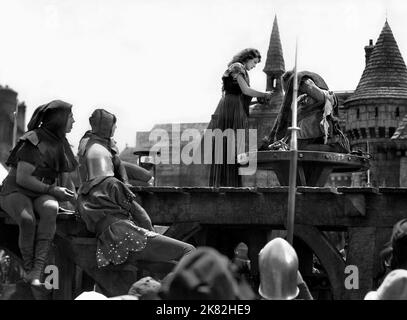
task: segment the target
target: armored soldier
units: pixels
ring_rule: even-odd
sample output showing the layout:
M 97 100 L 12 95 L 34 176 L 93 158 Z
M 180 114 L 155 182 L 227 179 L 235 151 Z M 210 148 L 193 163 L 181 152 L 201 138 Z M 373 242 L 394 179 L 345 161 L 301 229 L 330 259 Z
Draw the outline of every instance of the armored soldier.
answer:
M 125 179 L 120 175 L 126 172 L 118 169 L 120 164 L 112 155 L 111 144 L 108 143 L 115 130 L 115 121 L 110 120 L 116 118 L 107 112 L 99 112 L 97 123 L 103 124 L 104 132 L 109 133 L 108 138 L 101 139 L 100 133 L 94 137 L 90 136 L 90 140 L 86 144 L 79 147 L 79 160 L 81 164 L 82 177 L 85 179 L 78 190 L 78 211 L 85 222 L 89 231 L 95 233 L 97 238 L 97 244 L 96 261 L 99 268 L 104 267 L 110 264 L 117 265 L 127 261 L 142 264 L 144 268 L 161 275 L 166 275 L 184 255 L 188 254 L 194 250 L 193 246 L 183 242 L 161 235 L 155 232 L 148 214 L 136 201 L 136 197 L 125 183 Z
M 129 181 L 129 178 L 147 183 L 152 177 L 150 172 L 136 165 L 122 161 L 119 157 L 119 151 L 113 138 L 114 133 L 116 129 L 116 122 L 117 120 L 115 115 L 103 109 L 96 109 L 92 114 L 89 120 L 92 129 L 86 132 L 80 141 L 78 155 L 80 160 L 79 169 L 81 181 L 86 181 L 88 180 L 86 164 L 82 161 L 85 159 L 85 153 L 96 145 L 102 146 L 110 152 L 109 159 L 113 162 L 114 176 L 127 185 Z

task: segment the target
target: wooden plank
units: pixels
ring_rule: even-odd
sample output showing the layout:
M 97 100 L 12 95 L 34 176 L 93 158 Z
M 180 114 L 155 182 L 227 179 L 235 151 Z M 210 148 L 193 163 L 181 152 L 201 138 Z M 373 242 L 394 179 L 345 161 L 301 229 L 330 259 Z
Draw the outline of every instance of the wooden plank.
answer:
M 247 225 L 247 224 L 272 226 L 284 224 L 287 208 L 287 188 L 257 188 L 256 193 L 252 188 L 250 192 L 202 193 L 190 193 L 186 195 L 179 193 L 161 193 L 143 194 L 143 206 L 150 216 L 154 224 L 168 225 L 173 223 L 198 221 L 202 224 L 236 224 Z M 366 226 L 389 227 L 404 217 L 407 204 L 407 198 L 404 193 L 377 193 L 372 188 L 353 190 L 349 188 L 306 188 L 300 187 L 297 195 L 296 218 L 301 224 L 325 227 L 339 227 Z
M 55 240 L 60 251 L 63 252 L 65 258 L 69 260 L 69 262 L 77 265 L 90 276 L 94 279 L 97 284 L 102 288 L 103 293 L 109 297 L 127 294 L 130 287 L 137 279 L 137 267 L 126 263 L 116 266 L 111 266 L 99 269 L 96 264 L 96 245 L 82 244 L 74 244 L 69 240 L 69 236 L 64 238 L 57 236 Z M 70 281 L 72 285 L 75 281 L 75 277 L 74 273 L 69 273 L 66 277 L 68 282 Z M 69 293 L 68 288 L 63 295 L 68 295 Z
M 346 264 L 348 266 L 356 267 L 357 273 L 356 284 L 356 288 L 347 288 L 344 292 L 342 299 L 359 300 L 363 300 L 366 294 L 371 290 L 373 290 L 374 264 L 375 266 L 375 236 L 376 228 L 372 227 L 368 228 L 361 228 L 356 227 L 352 228 L 349 228 L 349 247 L 347 255 Z
M 166 231 L 164 235 L 181 241 L 187 241 L 189 237 L 193 236 L 193 235 L 201 229 L 199 223 L 197 222 L 192 222 L 188 223 L 178 223 L 171 225 L 171 227 Z
M 339 194 L 337 188 L 333 187 L 315 187 L 303 186 L 299 186 L 298 188 L 297 186 L 297 191 L 301 193 L 328 193 Z
M 360 187 L 356 188 L 352 187 L 337 187 L 338 192 L 347 193 L 369 193 L 378 194 L 380 193 L 379 188 L 371 187 Z
M 59 274 L 59 290 L 54 290 L 53 295 L 53 299 L 58 300 L 73 300 L 74 298 L 73 286 L 75 282 L 75 265 L 73 261 L 69 259 L 69 255 L 65 247 L 60 246 L 58 242 L 55 252 L 55 263 L 58 268 Z
M 258 192 L 263 193 L 288 193 L 288 187 L 286 186 L 280 186 L 278 187 L 272 187 L 274 188 L 266 187 L 258 187 L 257 190 Z
M 403 187 L 404 188 L 387 187 L 380 187 L 379 190 L 380 193 L 388 193 L 403 194 L 407 193 L 407 188 Z
M 334 299 L 340 299 L 344 291 L 344 273 L 345 263 L 339 253 L 326 236 L 324 236 L 322 232 L 313 226 L 299 225 L 295 225 L 294 230 L 294 235 L 304 241 L 318 257 L 327 273 L 330 281 L 333 293 Z

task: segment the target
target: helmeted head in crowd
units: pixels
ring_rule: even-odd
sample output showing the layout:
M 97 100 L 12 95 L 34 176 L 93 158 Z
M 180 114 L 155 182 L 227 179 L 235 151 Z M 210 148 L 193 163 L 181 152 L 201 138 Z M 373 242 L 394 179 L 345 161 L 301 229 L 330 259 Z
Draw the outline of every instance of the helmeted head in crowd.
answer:
M 378 291 L 371 291 L 365 296 L 365 300 L 407 300 L 407 270 L 401 269 L 397 269 L 390 272 L 385 278 L 383 282 L 377 290 Z
M 251 299 L 253 296 L 253 292 L 240 285 L 234 275 L 235 270 L 233 264 L 224 256 L 211 247 L 199 247 L 196 251 L 184 257 L 178 264 L 168 279 L 163 285 L 161 295 L 163 299 L 178 300 L 224 300 Z
M 285 240 L 281 238 L 275 238 L 266 244 L 260 252 L 259 255 L 259 262 L 260 282 L 259 293 L 264 299 L 271 300 L 291 300 L 297 297 L 299 290 L 297 286 L 298 268 L 298 257 L 293 247 Z
M 234 252 L 235 258 L 246 259 L 248 259 L 248 246 L 243 242 L 241 242 L 235 247 Z

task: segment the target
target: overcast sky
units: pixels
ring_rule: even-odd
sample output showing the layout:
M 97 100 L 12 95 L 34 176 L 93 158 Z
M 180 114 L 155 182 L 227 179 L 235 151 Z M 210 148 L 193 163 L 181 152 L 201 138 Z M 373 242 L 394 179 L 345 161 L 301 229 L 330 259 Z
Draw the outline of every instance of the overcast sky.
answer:
M 8 85 L 18 92 L 18 99 L 27 103 L 27 122 L 37 106 L 53 99 L 61 99 L 73 104 L 76 122 L 68 140 L 76 147 L 81 136 L 88 127 L 88 117 L 96 107 L 102 107 L 118 115 L 118 128 L 115 137 L 121 147 L 134 145 L 137 131 L 150 130 L 155 123 L 186 122 L 208 122 L 221 96 L 221 76 L 232 56 L 245 47 L 255 47 L 266 57 L 274 18 L 277 14 L 286 68 L 291 69 L 294 63 L 295 39 L 299 41 L 298 68 L 321 73 L 332 90 L 355 90 L 364 68 L 364 47 L 370 39 L 377 40 L 387 17 L 403 57 L 407 58 L 407 2 L 403 0 L 340 0 L 166 0 L 0 0 L 1 47 L 0 52 L 0 85 Z M 252 88 L 265 91 L 266 77 L 262 71 L 265 59 L 250 72 Z

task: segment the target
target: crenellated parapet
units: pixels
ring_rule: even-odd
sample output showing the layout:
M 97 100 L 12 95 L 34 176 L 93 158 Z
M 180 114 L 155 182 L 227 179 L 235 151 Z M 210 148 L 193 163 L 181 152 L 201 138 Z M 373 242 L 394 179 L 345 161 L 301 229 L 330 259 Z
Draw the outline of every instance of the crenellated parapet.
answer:
M 352 143 L 356 143 L 360 140 L 367 139 L 374 139 L 383 138 L 390 139 L 393 135 L 398 127 L 403 115 L 407 113 L 407 99 L 400 99 L 381 97 L 383 98 L 356 100 L 346 103 L 345 124 L 346 132 Z

